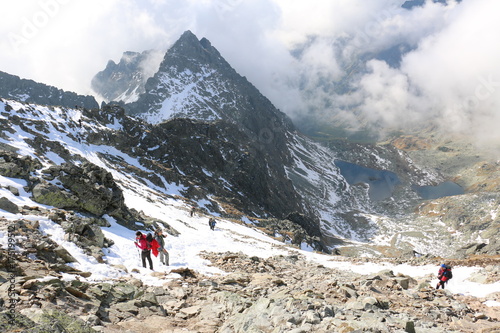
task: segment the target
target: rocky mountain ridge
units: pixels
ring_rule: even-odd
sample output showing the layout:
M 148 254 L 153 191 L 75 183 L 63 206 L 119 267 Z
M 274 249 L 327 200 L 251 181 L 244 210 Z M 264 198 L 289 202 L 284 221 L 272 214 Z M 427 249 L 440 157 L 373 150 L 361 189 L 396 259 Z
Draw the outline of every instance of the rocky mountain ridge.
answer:
M 223 120 L 237 124 L 243 131 L 251 133 L 255 136 L 265 136 L 262 130 L 271 126 L 273 131 L 292 130 L 294 127 L 290 119 L 281 112 L 244 77 L 240 76 L 211 44 L 205 37 L 200 40 L 190 31 L 186 31 L 167 52 L 156 74 L 146 82 L 145 91 L 136 102 L 124 105 L 126 113 L 144 119 L 150 123 L 156 124 L 173 117 L 189 118 L 207 121 Z
M 22 79 L 20 77 L 3 72 L 0 71 L 0 98 L 12 99 L 23 102 L 39 104 L 40 105 L 58 105 L 68 107 L 96 108 L 99 106 L 94 97 L 77 95 L 76 93 L 67 91 L 51 86 L 39 83 L 32 80 Z
M 87 207 L 86 212 L 99 216 L 105 213 L 102 204 L 115 202 L 115 209 L 105 208 L 108 214 L 116 209 L 116 218 L 133 223 L 134 217 L 119 203 L 120 193 L 115 184 L 107 191 L 109 174 L 96 171 L 102 181 L 94 189 L 72 183 L 89 167 L 87 157 L 72 153 L 72 145 L 83 146 L 85 150 L 101 146 L 113 146 L 129 158 L 137 158 L 145 169 L 138 168 L 121 156 L 105 153 L 99 155 L 111 169 L 133 173 L 138 180 L 168 193 L 171 187 L 183 187 L 180 194 L 195 207 L 197 201 L 206 200 L 210 202 L 208 209 L 226 217 L 239 218 L 251 212 L 264 218 L 269 214 L 279 220 L 290 219 L 299 224 L 298 229 L 306 228 L 303 237 L 312 245 L 321 247 L 318 229 L 300 214 L 300 199 L 287 180 L 284 172 L 271 178 L 262 166 L 272 163 L 259 149 L 258 145 L 250 141 L 240 148 L 234 142 L 241 141 L 238 130 L 230 124 L 210 124 L 183 119 L 177 119 L 154 126 L 126 116 L 120 107 L 106 107 L 102 110 L 67 110 L 63 109 L 43 110 L 48 117 L 40 116 L 37 106 L 17 104 L 5 100 L 5 118 L 0 120 L 5 142 L 0 144 L 5 151 L 3 170 L 16 170 L 20 168 L 14 162 L 22 159 L 6 154 L 17 149 L 9 141 L 9 135 L 22 133 L 37 139 L 26 141 L 41 159 L 45 166 L 37 159 L 37 172 L 42 175 L 43 181 L 29 191 L 42 203 L 65 209 Z M 62 168 L 43 156 L 48 152 L 65 161 Z M 63 127 L 59 122 L 59 116 L 67 118 Z M 121 181 L 120 186 L 130 187 L 129 183 Z M 53 136 L 65 137 L 65 140 L 54 140 Z M 95 179 L 96 175 L 92 174 L 83 178 Z M 263 196 L 269 196 L 268 202 L 263 202 Z M 77 199 L 86 192 L 85 198 Z M 12 174 L 6 171 L 5 177 Z

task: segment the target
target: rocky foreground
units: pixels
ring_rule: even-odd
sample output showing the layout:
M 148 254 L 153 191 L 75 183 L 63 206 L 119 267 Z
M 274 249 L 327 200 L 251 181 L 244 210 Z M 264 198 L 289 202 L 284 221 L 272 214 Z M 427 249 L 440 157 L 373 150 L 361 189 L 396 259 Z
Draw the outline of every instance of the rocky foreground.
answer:
M 187 268 L 173 269 L 177 279 L 165 272 L 150 272 L 155 276 L 166 280 L 162 286 L 146 286 L 139 280 L 131 277 L 113 281 L 90 283 L 82 281 L 91 273 L 76 271 L 65 264 L 73 259 L 64 250 L 37 230 L 36 222 L 19 220 L 14 223 L 24 239 L 22 252 L 1 250 L 0 269 L 0 304 L 2 308 L 0 315 L 0 332 L 226 332 L 432 332 L 500 332 L 500 315 L 498 308 L 485 306 L 482 299 L 468 296 L 454 295 L 445 290 L 433 290 L 433 275 L 417 280 L 405 275 L 395 275 L 390 270 L 367 276 L 324 267 L 292 252 L 287 256 L 277 256 L 265 259 L 238 253 L 206 253 L 202 255 L 214 265 L 225 271 L 227 275 L 204 276 Z M 500 257 L 482 257 L 451 263 L 455 265 L 481 265 L 485 268 L 474 278 L 478 281 L 490 283 L 500 279 Z M 429 263 L 430 259 L 419 258 L 409 262 L 415 265 Z M 63 282 L 61 272 L 74 275 L 76 279 Z M 332 256 L 332 260 L 355 260 L 337 256 Z M 500 294 L 488 297 L 500 301 Z

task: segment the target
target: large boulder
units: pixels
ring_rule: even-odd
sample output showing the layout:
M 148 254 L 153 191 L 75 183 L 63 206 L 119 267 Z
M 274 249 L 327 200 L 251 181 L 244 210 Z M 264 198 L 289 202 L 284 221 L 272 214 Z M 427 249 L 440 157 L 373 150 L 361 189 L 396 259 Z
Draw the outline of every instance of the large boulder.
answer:
M 31 172 L 42 167 L 40 161 L 34 159 L 29 156 L 20 156 L 16 153 L 4 150 L 0 150 L 0 175 L 7 177 L 26 179 L 28 179 Z
M 52 206 L 59 208 L 70 209 L 75 209 L 80 207 L 79 198 L 71 193 L 64 190 L 53 184 L 43 181 L 34 186 L 32 192 L 33 196 L 33 200 L 39 203 Z
M 100 217 L 106 213 L 119 219 L 125 219 L 130 213 L 125 205 L 122 191 L 114 181 L 111 173 L 89 162 L 86 162 L 79 166 L 69 163 L 64 163 L 59 166 L 53 166 L 43 171 L 45 180 L 34 186 L 33 191 L 33 198 L 36 202 L 64 209 L 78 209 Z M 62 185 L 53 185 L 58 183 Z
M 3 210 L 4 210 L 10 213 L 15 214 L 19 213 L 19 207 L 15 204 L 6 198 L 4 197 L 0 197 L 0 209 Z

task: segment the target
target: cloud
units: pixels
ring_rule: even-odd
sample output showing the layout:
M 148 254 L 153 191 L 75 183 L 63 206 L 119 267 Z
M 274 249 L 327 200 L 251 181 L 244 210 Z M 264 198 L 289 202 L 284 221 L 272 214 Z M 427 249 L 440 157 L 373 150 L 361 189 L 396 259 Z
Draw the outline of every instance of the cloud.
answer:
M 404 127 L 419 121 L 433 121 L 449 130 L 464 131 L 493 138 L 499 133 L 492 124 L 500 120 L 500 70 L 497 64 L 500 54 L 495 34 L 500 24 L 495 15 L 500 8 L 500 3 L 494 0 L 465 0 L 460 3 L 449 0 L 447 5 L 427 1 L 425 6 L 407 10 L 401 8 L 402 0 L 314 0 L 310 1 L 294 0 L 109 0 L 105 1 L 40 0 L 29 2 L 2 2 L 0 9 L 4 15 L 0 25 L 1 70 L 79 93 L 90 93 L 90 82 L 93 75 L 103 69 L 110 58 L 117 63 L 123 52 L 156 49 L 164 52 L 186 30 L 192 30 L 199 38 L 206 37 L 239 73 L 245 76 L 280 109 L 294 118 L 307 117 L 329 121 L 342 121 L 354 128 L 366 124 L 367 120 L 382 127 Z
M 496 65 L 500 56 L 500 45 L 494 42 L 496 33 L 500 26 L 493 13 L 500 8 L 500 4 L 493 1 L 479 0 L 474 2 L 465 1 L 458 6 L 444 8 L 444 25 L 441 30 L 420 39 L 417 48 L 404 56 L 400 68 L 395 69 L 373 60 L 368 63 L 369 72 L 361 78 L 359 88 L 362 95 L 360 102 L 366 114 L 375 116 L 388 126 L 406 126 L 405 121 L 413 124 L 417 121 L 438 124 L 442 130 L 457 133 L 472 134 L 484 141 L 500 140 L 500 135 L 493 127 L 500 119 L 500 68 Z
M 91 77 L 105 67 L 108 60 L 112 59 L 118 62 L 124 50 L 141 51 L 153 48 L 166 48 L 174 39 L 174 33 L 178 39 L 177 32 L 170 33 L 168 26 L 163 27 L 158 23 L 152 7 L 146 7 L 137 1 L 119 1 L 115 0 L 103 1 L 91 0 L 83 2 L 68 0 L 41 0 L 30 2 L 30 7 L 23 2 L 7 2 L 0 5 L 1 13 L 9 13 L 0 25 L 2 55 L 0 55 L 1 70 L 20 76 L 81 93 L 89 93 Z

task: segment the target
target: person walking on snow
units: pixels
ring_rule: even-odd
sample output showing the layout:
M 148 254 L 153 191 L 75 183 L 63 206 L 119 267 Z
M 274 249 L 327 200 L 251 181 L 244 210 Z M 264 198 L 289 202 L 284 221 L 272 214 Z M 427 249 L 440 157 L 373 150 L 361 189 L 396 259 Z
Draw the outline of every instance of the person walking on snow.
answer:
M 148 261 L 150 269 L 153 270 L 153 264 L 151 256 L 151 251 L 156 257 L 158 254 L 158 245 L 157 241 L 153 239 L 153 237 L 150 233 L 146 236 L 138 230 L 136 233 L 136 241 L 134 242 L 135 246 L 141 250 L 141 257 L 142 263 L 144 268 L 146 268 L 146 260 Z
M 442 263 L 438 272 L 438 277 L 439 281 L 437 285 L 436 284 L 436 289 L 439 289 L 441 286 L 443 290 L 446 282 L 452 278 L 452 276 L 451 267 L 448 266 Z
M 164 238 L 166 237 L 161 229 L 156 229 L 154 237 L 157 242 L 159 246 L 158 249 L 160 262 L 167 266 L 169 266 L 169 254 L 167 250 L 165 248 L 165 242 Z
M 214 230 L 215 226 L 216 222 L 214 218 L 212 216 L 209 220 L 209 223 L 208 223 L 211 230 Z

